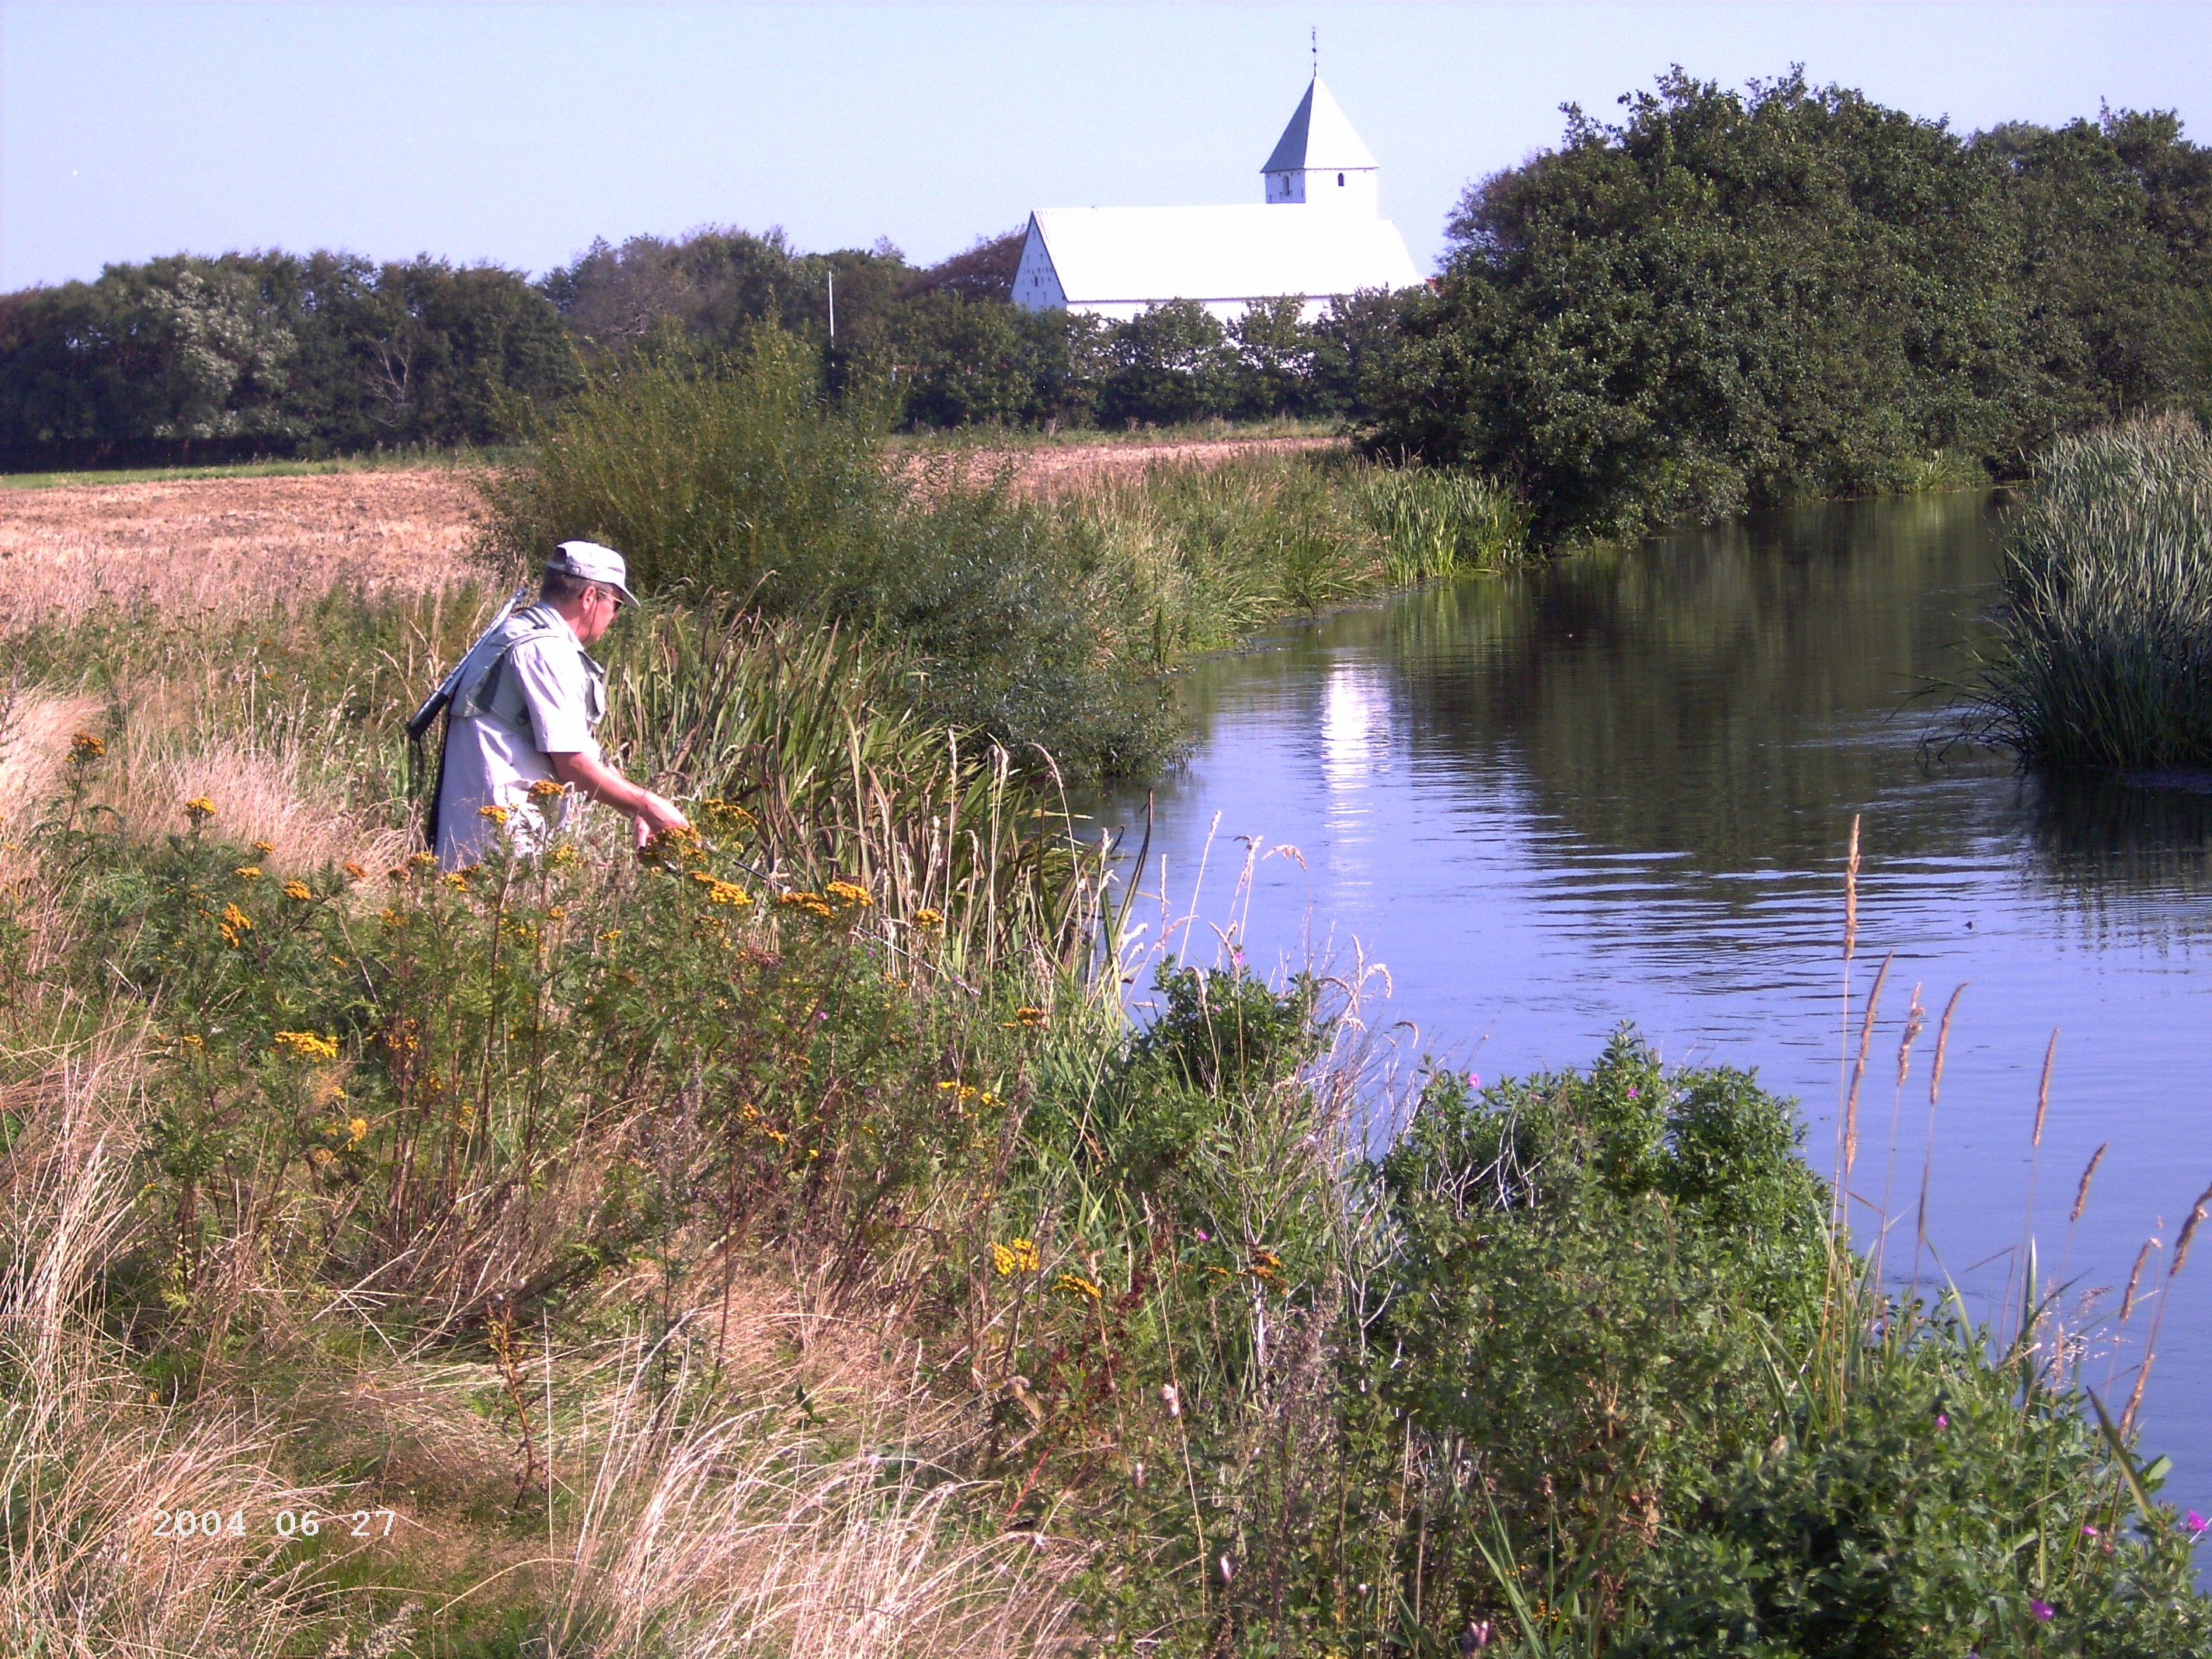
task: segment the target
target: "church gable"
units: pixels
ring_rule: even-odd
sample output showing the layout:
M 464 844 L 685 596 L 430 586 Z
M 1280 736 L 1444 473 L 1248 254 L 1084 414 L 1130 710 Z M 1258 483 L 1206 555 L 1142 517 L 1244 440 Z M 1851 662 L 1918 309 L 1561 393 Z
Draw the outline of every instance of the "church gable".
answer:
M 1066 308 L 1068 297 L 1046 246 L 1036 214 L 1032 213 L 1009 296 L 1015 304 L 1031 310 Z

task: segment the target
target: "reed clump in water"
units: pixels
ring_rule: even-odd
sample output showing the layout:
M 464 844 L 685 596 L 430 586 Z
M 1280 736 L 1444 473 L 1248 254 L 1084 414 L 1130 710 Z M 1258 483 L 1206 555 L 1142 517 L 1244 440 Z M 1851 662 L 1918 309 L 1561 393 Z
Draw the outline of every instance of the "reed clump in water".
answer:
M 2004 559 L 2004 596 L 1994 641 L 1980 652 L 1980 682 L 1968 729 L 2034 762 L 2063 767 L 2204 767 L 2212 764 L 2212 439 L 2193 418 L 2169 414 L 2057 441 L 2039 460 L 2028 494 L 2014 512 Z

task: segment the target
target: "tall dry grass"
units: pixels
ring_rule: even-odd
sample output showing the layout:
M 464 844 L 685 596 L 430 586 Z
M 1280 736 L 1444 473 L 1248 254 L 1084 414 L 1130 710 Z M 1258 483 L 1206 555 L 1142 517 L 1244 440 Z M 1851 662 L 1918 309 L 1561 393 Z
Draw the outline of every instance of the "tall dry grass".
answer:
M 36 1086 L 10 1091 L 3 1104 L 16 1127 L 0 1169 L 0 1652 L 92 1659 L 400 1652 L 410 1631 L 477 1594 L 482 1583 L 417 1592 L 401 1606 L 331 1593 L 331 1560 L 276 1534 L 280 1512 L 340 1512 L 380 1501 L 286 1475 L 289 1443 L 407 1449 L 395 1469 L 442 1510 L 406 1515 L 402 1537 L 482 1529 L 454 1508 L 513 1491 L 493 1432 L 477 1415 L 494 1368 L 459 1364 L 428 1349 L 387 1352 L 331 1398 L 342 1368 L 318 1358 L 370 1304 L 325 1304 L 301 1341 L 283 1416 L 263 1422 L 212 1392 L 173 1405 L 152 1401 L 101 1327 L 97 1279 L 137 1233 L 131 1158 L 138 1146 L 136 1031 L 117 1028 L 89 1055 L 58 1061 Z M 659 1346 L 632 1340 L 562 1348 L 558 1420 L 543 1436 L 563 1504 L 541 1548 L 501 1547 L 494 1571 L 544 1605 L 544 1650 L 571 1659 L 947 1656 L 978 1659 L 1061 1650 L 1073 1612 L 1066 1581 L 1082 1553 L 1064 1540 L 978 1526 L 978 1486 L 951 1474 L 974 1417 L 923 1386 L 890 1332 L 832 1319 L 798 1286 L 750 1283 L 727 1305 L 692 1308 Z M 156 1512 L 181 1508 L 245 1517 L 242 1529 L 172 1540 L 155 1534 Z M 541 1351 L 525 1330 L 520 1401 L 535 1412 Z M 808 1423 L 817 1407 L 837 1417 L 833 1436 Z M 684 1357 L 670 1376 L 661 1348 L 672 1340 Z
M 775 1654 L 780 1659 L 890 1659 L 896 1655 L 985 1659 L 1060 1650 L 1073 1613 L 1065 1583 L 1083 1552 L 1040 1534 L 1001 1531 L 977 1513 L 993 1490 L 959 1479 L 948 1464 L 973 1419 L 896 1376 L 876 1376 L 861 1392 L 822 1404 L 839 1417 L 838 1452 L 795 1423 L 787 1388 L 781 1403 L 696 1416 L 670 1407 L 697 1377 L 656 1378 L 653 1352 L 640 1344 L 625 1355 L 621 1387 L 583 1433 L 585 1484 L 574 1534 L 556 1565 L 562 1586 L 547 1642 L 549 1654 L 598 1659 L 717 1659 L 725 1655 Z
M 112 763 L 75 809 L 78 813 L 112 813 L 149 836 L 185 828 L 186 799 L 207 799 L 228 835 L 273 846 L 268 867 L 288 875 L 351 860 L 390 863 L 408 850 L 410 833 L 395 820 L 401 807 L 387 790 L 383 799 L 363 800 L 345 792 L 330 768 L 333 733 L 313 730 L 276 734 L 240 732 L 210 720 L 206 702 L 186 696 L 177 685 L 140 684 L 109 700 L 81 696 L 20 696 L 0 704 L 0 882 L 23 878 L 30 860 L 24 844 L 41 826 L 57 823 L 70 810 L 67 777 L 74 736 L 113 732 L 119 714 L 121 732 L 100 739 Z
M 24 1655 L 167 1659 L 211 1652 L 252 1656 L 284 1650 L 312 1621 L 301 1564 L 269 1525 L 280 1510 L 333 1506 L 330 1494 L 286 1480 L 272 1467 L 273 1441 L 243 1413 L 205 1405 L 178 1411 L 149 1401 L 100 1328 L 99 1277 L 129 1243 L 138 1224 L 131 1158 L 137 1149 L 135 1030 L 108 1030 L 88 1052 L 58 1058 L 38 1081 L 13 1089 L 6 1106 L 14 1128 L 0 1161 L 0 1651 Z M 185 1540 L 155 1536 L 156 1511 L 186 1506 L 252 1516 L 241 1531 Z

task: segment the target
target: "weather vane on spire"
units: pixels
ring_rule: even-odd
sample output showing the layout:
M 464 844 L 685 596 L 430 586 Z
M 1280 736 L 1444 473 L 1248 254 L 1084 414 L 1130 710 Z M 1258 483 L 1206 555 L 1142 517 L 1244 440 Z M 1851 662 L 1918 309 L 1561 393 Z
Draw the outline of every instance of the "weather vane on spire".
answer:
M 1312 74 L 1317 79 L 1318 65 L 1317 27 L 1310 28 L 1310 39 L 1312 58 Z

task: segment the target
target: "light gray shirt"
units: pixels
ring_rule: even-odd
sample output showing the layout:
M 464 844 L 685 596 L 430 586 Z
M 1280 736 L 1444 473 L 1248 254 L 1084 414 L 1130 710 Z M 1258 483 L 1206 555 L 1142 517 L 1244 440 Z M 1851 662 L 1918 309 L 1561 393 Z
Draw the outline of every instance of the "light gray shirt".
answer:
M 494 684 L 458 695 L 446 739 L 437 851 L 440 866 L 449 869 L 476 862 L 504 834 L 523 852 L 541 849 L 583 804 L 569 797 L 533 801 L 532 784 L 556 781 L 550 757 L 566 753 L 600 757 L 592 730 L 605 713 L 604 672 L 563 624 L 558 631 L 520 639 L 490 671 Z M 483 809 L 506 808 L 504 825 Z M 462 707 L 477 707 L 477 713 L 461 714 Z

